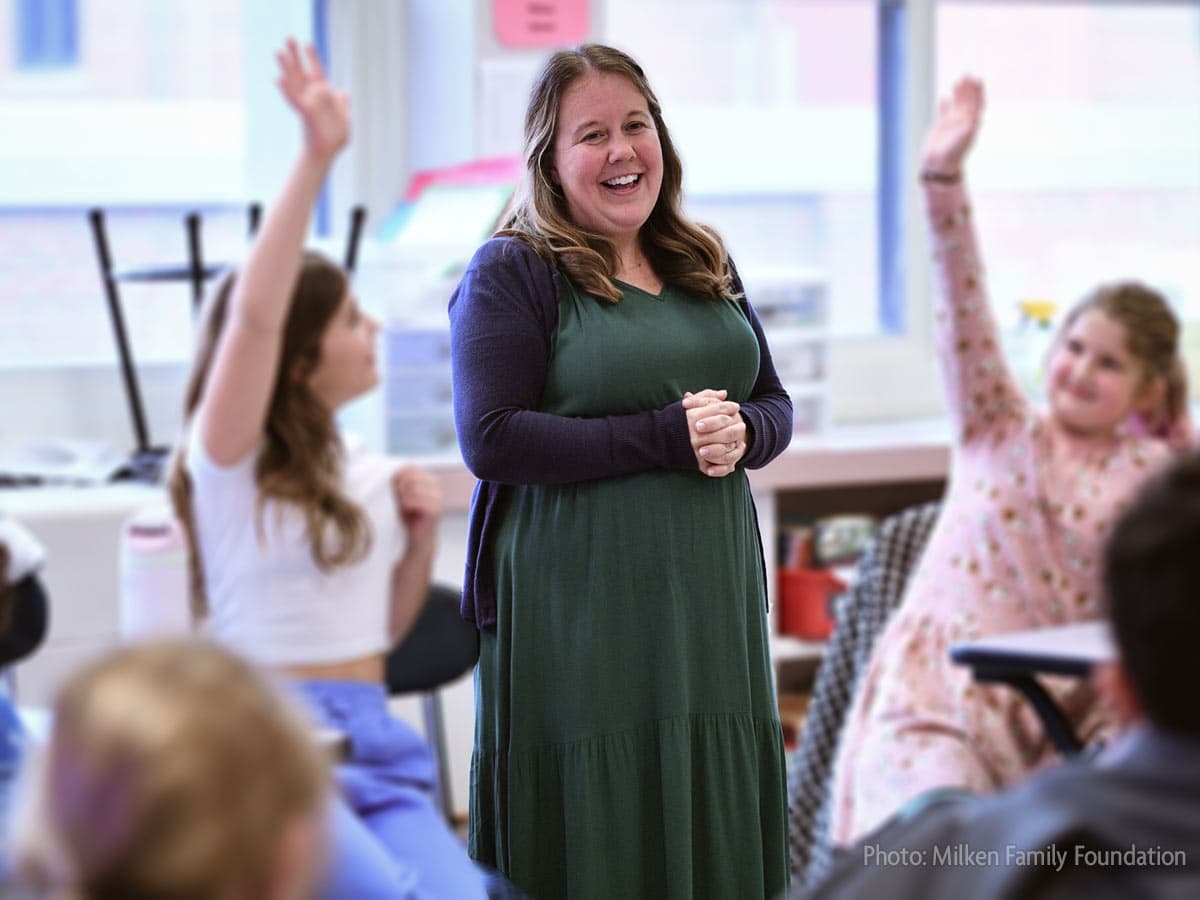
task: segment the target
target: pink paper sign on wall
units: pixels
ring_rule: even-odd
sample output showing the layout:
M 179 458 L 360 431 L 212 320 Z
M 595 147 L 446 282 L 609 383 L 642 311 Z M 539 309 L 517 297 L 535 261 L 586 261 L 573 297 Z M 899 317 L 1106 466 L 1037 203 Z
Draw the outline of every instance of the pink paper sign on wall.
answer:
M 580 43 L 586 39 L 589 25 L 589 0 L 493 0 L 494 31 L 500 42 L 511 47 L 554 47 Z

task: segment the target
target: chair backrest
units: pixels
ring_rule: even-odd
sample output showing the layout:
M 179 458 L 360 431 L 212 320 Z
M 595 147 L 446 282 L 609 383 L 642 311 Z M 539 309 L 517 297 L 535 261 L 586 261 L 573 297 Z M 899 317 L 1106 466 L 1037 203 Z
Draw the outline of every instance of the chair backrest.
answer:
M 343 261 L 343 267 L 348 274 L 353 274 L 357 264 L 358 252 L 361 236 L 367 213 L 366 207 L 362 205 L 357 205 L 351 208 L 350 220 L 345 253 Z
M 479 633 L 475 626 L 462 618 L 460 611 L 461 591 L 435 583 L 430 589 L 424 607 L 407 635 L 387 656 L 385 677 L 389 695 L 420 693 L 427 740 L 434 750 L 437 775 L 434 786 L 435 800 L 449 823 L 454 823 L 455 811 L 450 789 L 451 769 L 443 714 L 438 690 L 473 669 L 479 655 Z
M 790 765 L 788 782 L 790 858 L 793 883 L 802 886 L 816 883 L 830 863 L 829 829 L 832 767 L 842 729 L 857 683 L 868 663 L 874 643 L 893 611 L 901 604 L 909 578 L 926 545 L 941 509 L 940 500 L 901 511 L 885 520 L 857 564 L 853 587 L 835 602 L 835 626 L 817 675 L 797 750 Z
M 407 635 L 388 655 L 386 661 L 386 681 L 389 693 L 394 695 L 432 691 L 455 680 L 474 667 L 479 655 L 479 633 L 475 626 L 463 619 L 460 611 L 461 591 L 444 585 L 434 584 L 430 589 L 424 607 Z
M 41 581 L 37 575 L 30 574 L 14 585 L 14 599 L 7 626 L 0 634 L 0 668 L 7 667 L 28 657 L 42 644 L 48 629 L 49 613 L 47 597 Z

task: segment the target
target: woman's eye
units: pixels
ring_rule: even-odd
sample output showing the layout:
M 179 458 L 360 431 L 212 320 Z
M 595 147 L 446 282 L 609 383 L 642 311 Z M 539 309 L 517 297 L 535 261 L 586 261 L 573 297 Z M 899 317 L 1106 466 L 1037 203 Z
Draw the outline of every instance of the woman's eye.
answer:
M 588 133 L 583 137 L 583 141 L 589 143 L 594 143 L 599 140 L 602 132 L 594 131 Z
M 646 128 L 646 124 L 642 122 L 632 122 L 627 125 L 627 129 L 631 131 L 641 131 Z
M 1074 339 L 1069 339 L 1066 343 L 1066 349 L 1071 353 L 1077 355 L 1082 352 L 1082 343 Z

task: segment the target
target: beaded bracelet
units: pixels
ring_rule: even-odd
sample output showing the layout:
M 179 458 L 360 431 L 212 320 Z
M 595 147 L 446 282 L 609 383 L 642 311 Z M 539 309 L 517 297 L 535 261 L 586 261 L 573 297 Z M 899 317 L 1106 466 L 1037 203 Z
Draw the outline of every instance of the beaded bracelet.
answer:
M 941 184 L 956 184 L 960 182 L 962 178 L 962 172 L 948 173 L 931 170 L 921 170 L 919 177 L 920 181 Z

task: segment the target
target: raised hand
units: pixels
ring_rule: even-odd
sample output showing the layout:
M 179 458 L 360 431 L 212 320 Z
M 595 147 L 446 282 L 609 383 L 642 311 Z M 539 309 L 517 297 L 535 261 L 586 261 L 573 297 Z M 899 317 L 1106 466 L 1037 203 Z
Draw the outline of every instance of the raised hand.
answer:
M 335 90 L 328 82 L 315 48 L 308 44 L 302 53 L 295 39 L 289 39 L 284 49 L 276 53 L 280 73 L 277 83 L 286 100 L 300 116 L 303 124 L 306 150 L 323 159 L 333 158 L 347 143 L 350 136 L 349 98 L 345 92 Z
M 736 402 L 729 401 L 725 390 L 706 389 L 697 393 L 685 392 L 683 406 L 686 412 L 691 443 L 701 472 L 711 477 L 723 477 L 731 473 L 746 452 L 746 425 L 739 413 L 740 407 Z
M 982 82 L 978 79 L 964 76 L 956 82 L 950 96 L 940 100 L 935 118 L 926 135 L 922 156 L 923 172 L 952 176 L 959 175 L 964 160 L 979 129 L 984 103 L 984 91 Z

